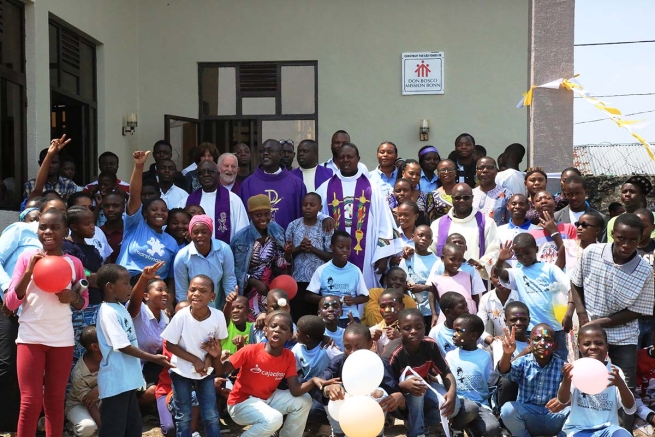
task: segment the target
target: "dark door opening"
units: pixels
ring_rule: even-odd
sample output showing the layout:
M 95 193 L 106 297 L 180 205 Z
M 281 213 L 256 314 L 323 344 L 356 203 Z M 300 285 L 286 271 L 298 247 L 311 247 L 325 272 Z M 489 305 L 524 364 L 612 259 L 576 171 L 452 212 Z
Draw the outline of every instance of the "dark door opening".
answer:
M 91 182 L 95 176 L 94 171 L 95 152 L 90 141 L 88 126 L 89 116 L 89 106 L 79 101 L 52 91 L 51 100 L 52 107 L 51 120 L 51 138 L 59 138 L 64 134 L 72 140 L 63 151 L 60 160 L 64 157 L 71 159 L 75 164 L 76 170 L 74 181 L 77 185 L 84 185 Z

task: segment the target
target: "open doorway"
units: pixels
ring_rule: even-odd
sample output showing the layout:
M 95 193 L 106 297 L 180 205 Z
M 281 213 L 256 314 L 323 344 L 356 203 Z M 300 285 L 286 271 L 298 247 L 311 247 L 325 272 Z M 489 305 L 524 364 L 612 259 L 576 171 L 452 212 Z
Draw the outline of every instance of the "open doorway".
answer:
M 64 134 L 72 140 L 63 151 L 60 161 L 65 157 L 73 161 L 76 169 L 74 181 L 77 185 L 84 185 L 93 179 L 95 164 L 95 149 L 92 145 L 89 138 L 89 110 L 88 105 L 74 99 L 52 91 L 51 102 L 52 107 L 51 116 L 51 138 L 59 138 Z

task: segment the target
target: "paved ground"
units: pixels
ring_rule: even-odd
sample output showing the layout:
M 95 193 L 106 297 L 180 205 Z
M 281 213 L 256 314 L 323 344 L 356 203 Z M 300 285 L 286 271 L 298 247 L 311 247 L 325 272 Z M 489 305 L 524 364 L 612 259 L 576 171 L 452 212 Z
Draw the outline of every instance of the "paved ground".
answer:
M 405 429 L 402 421 L 396 421 L 396 425 L 389 429 L 385 430 L 384 437 L 405 437 Z M 144 426 L 142 437 L 163 437 L 159 427 L 148 426 Z M 222 435 L 226 437 L 235 437 L 239 436 L 242 430 L 234 428 L 228 432 L 222 431 Z M 10 434 L 0 432 L 0 437 L 9 437 Z M 438 436 L 441 434 L 430 434 L 430 436 Z M 64 434 L 68 437 L 72 436 L 72 434 Z M 45 435 L 44 433 L 36 435 Z

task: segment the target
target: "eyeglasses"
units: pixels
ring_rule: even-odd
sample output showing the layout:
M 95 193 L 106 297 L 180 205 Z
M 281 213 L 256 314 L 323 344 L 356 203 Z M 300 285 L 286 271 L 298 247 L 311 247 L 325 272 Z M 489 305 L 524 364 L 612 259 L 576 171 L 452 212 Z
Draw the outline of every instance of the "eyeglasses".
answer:
M 452 200 L 455 201 L 468 201 L 472 199 L 474 197 L 471 195 L 464 195 L 460 196 L 452 196 Z
M 286 140 L 281 140 L 278 142 L 282 145 L 288 144 L 292 146 L 294 146 L 294 142 L 292 140 L 288 139 Z
M 211 170 L 201 170 L 197 172 L 199 176 L 206 175 L 212 175 L 217 173 L 217 170 L 213 169 Z
M 589 227 L 600 227 L 586 222 L 575 222 L 574 225 L 577 229 L 577 227 L 581 227 L 584 229 L 588 228 Z
M 482 166 L 477 166 L 476 169 L 477 171 L 490 170 L 490 171 L 496 169 L 495 165 L 480 165 Z
M 439 169 L 438 168 L 437 173 L 442 174 L 452 173 L 456 172 L 456 169 L 454 168 L 445 168 L 443 169 Z

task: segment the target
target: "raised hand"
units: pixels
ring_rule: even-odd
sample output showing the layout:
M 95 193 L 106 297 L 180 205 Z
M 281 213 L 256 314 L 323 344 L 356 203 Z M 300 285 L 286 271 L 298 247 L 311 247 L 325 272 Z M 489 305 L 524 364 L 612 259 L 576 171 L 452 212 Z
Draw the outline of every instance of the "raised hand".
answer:
M 236 286 L 234 291 L 233 291 L 226 296 L 226 302 L 230 303 L 234 301 L 238 296 L 238 286 Z
M 550 215 L 549 211 L 543 211 L 543 218 L 541 217 L 539 218 L 539 222 L 542 227 L 548 235 L 558 232 L 557 224 L 554 219 L 554 217 Z
M 506 327 L 503 328 L 505 335 L 502 340 L 503 351 L 505 355 L 506 354 L 511 356 L 516 350 L 515 331 L 515 327 L 512 327 L 511 334 Z
M 142 276 L 149 281 L 153 279 L 159 278 L 156 273 L 165 263 L 164 261 L 159 261 L 153 265 L 144 268 L 141 275 Z
M 151 152 L 149 151 L 137 151 L 133 152 L 133 158 L 136 165 L 144 165 L 148 157 Z
M 570 363 L 565 363 L 562 369 L 563 379 L 566 380 L 570 382 L 572 379 L 572 373 L 574 366 Z
M 71 139 L 66 139 L 66 134 L 64 134 L 61 138 L 57 139 L 52 139 L 47 153 L 52 155 L 57 154 L 69 143 L 70 143 Z
M 498 261 L 504 262 L 510 260 L 514 255 L 513 247 L 513 243 L 510 239 L 504 243 L 500 244 L 500 249 L 498 255 Z

